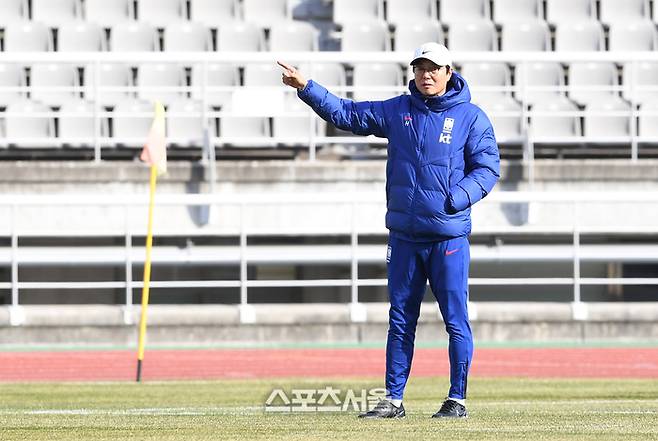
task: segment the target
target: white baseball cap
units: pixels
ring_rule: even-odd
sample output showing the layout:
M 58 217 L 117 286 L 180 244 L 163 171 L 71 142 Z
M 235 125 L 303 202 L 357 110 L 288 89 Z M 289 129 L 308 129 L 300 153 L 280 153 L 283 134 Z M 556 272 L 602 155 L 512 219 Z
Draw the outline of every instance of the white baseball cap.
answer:
M 451 66 L 452 64 L 452 60 L 451 55 L 447 47 L 441 44 L 433 42 L 428 42 L 423 44 L 415 50 L 414 57 L 410 63 L 410 65 L 414 65 L 419 59 L 426 59 L 431 61 L 437 65 L 442 66 L 446 65 Z

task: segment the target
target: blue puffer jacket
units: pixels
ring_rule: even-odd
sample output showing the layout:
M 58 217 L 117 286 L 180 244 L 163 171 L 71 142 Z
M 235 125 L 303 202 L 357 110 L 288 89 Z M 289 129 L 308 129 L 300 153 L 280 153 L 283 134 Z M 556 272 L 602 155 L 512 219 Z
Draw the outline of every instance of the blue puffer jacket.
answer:
M 470 207 L 488 194 L 499 178 L 499 154 L 491 123 L 481 109 L 470 103 L 470 93 L 464 79 L 454 71 L 443 96 L 427 98 L 419 92 L 412 80 L 409 85 L 411 95 L 401 95 L 385 101 L 362 102 L 340 99 L 312 80 L 298 94 L 320 117 L 340 128 L 361 135 L 371 135 L 388 138 L 388 159 L 386 167 L 386 185 L 387 203 L 386 226 L 394 236 L 411 241 L 437 241 L 467 235 L 471 232 Z

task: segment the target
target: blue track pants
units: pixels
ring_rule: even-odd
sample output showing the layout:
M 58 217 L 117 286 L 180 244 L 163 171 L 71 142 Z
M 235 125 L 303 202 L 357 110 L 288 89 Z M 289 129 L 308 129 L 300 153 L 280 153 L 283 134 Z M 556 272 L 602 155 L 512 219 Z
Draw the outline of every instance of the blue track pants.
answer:
M 387 257 L 389 302 L 390 300 L 389 325 L 386 354 L 386 386 L 390 399 L 402 399 L 412 363 L 416 326 L 428 278 L 431 289 L 438 303 L 449 337 L 450 385 L 448 397 L 462 399 L 466 399 L 467 377 L 473 353 L 473 340 L 468 318 L 467 304 L 468 298 L 468 274 L 470 258 L 470 250 L 467 236 L 439 242 L 412 242 L 390 237 Z

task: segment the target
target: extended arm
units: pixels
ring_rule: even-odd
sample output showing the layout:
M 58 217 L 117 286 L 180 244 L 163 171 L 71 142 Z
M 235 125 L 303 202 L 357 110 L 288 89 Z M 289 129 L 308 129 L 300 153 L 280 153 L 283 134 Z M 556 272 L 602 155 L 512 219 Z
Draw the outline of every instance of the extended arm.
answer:
M 298 90 L 298 96 L 314 110 L 320 117 L 341 129 L 350 131 L 359 135 L 368 135 L 373 134 L 379 137 L 386 137 L 386 121 L 384 107 L 382 101 L 373 101 L 355 102 L 351 100 L 342 99 L 334 95 L 321 85 L 311 80 L 307 81 L 302 76 L 294 67 L 282 62 L 277 62 L 283 69 L 282 79 L 283 83 Z

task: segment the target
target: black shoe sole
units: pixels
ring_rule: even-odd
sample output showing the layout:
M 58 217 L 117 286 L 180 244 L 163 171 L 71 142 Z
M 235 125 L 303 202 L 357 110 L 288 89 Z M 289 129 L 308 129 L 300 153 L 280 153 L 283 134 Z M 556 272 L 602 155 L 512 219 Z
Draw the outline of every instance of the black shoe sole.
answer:
M 468 415 L 458 416 L 460 415 L 439 415 L 435 414 L 430 418 L 442 419 L 440 418 L 459 419 L 464 419 L 468 418 Z
M 390 419 L 403 418 L 407 415 L 406 414 L 403 410 L 402 412 L 393 416 L 384 416 L 373 414 L 374 415 L 362 414 L 358 415 L 359 418 L 368 419 Z

